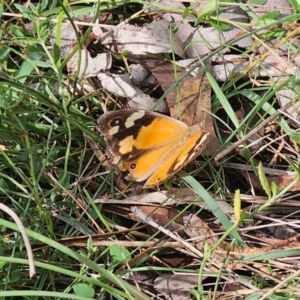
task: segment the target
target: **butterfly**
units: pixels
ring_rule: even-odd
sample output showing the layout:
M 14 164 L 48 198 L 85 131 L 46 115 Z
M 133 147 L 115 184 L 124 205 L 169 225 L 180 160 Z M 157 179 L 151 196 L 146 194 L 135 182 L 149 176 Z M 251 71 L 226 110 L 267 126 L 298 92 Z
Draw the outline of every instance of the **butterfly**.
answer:
M 97 120 L 98 126 L 107 143 L 107 156 L 112 159 L 112 163 L 118 166 L 120 171 L 130 171 L 126 179 L 140 182 L 146 180 L 144 188 L 158 186 L 185 166 L 189 162 L 201 153 L 204 149 L 207 143 L 209 133 L 201 128 L 200 124 L 189 127 L 184 123 L 180 121 L 164 115 L 151 111 L 128 109 L 121 109 L 121 110 L 109 112 L 102 115 Z

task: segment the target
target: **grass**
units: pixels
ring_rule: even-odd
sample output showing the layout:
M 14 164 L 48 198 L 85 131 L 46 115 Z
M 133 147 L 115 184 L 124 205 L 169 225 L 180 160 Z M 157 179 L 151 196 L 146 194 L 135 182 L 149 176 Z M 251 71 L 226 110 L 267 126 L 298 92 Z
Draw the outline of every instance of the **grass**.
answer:
M 281 115 L 273 119 L 274 128 L 263 133 L 265 144 L 257 148 L 246 148 L 215 163 L 212 157 L 204 160 L 206 177 L 190 175 L 176 176 L 166 193 L 141 192 L 139 184 L 134 183 L 122 188 L 115 181 L 116 176 L 101 165 L 94 150 L 105 150 L 105 142 L 95 127 L 97 118 L 114 96 L 100 89 L 87 94 L 79 94 L 74 87 L 81 79 L 67 76 L 66 66 L 71 57 L 83 47 L 91 31 L 91 26 L 83 27 L 81 32 L 77 29 L 72 53 L 64 56 L 62 50 L 63 23 L 69 20 L 76 29 L 74 17 L 90 13 L 109 12 L 114 16 L 106 22 L 116 25 L 137 13 L 133 22 L 140 24 L 151 22 L 153 13 L 141 12 L 143 1 L 72 2 L 68 3 L 41 1 L 38 6 L 32 3 L 27 7 L 3 1 L 0 5 L 1 19 L 0 78 L 0 201 L 8 206 L 18 215 L 26 229 L 33 250 L 37 275 L 31 279 L 28 270 L 28 258 L 23 240 L 16 225 L 4 212 L 0 212 L 0 299 L 164 299 L 157 290 L 154 280 L 167 274 L 196 274 L 198 283 L 190 287 L 194 299 L 233 299 L 238 293 L 242 299 L 299 299 L 298 240 L 290 238 L 282 241 L 265 228 L 279 228 L 288 235 L 290 229 L 296 237 L 299 230 L 298 196 L 299 158 L 299 135 L 297 127 L 290 119 Z M 278 110 L 277 91 L 289 88 L 295 92 L 294 103 L 298 101 L 299 84 L 298 69 L 289 77 L 285 77 L 285 69 L 275 78 L 262 62 L 263 55 L 257 57 L 254 50 L 238 47 L 233 43 L 245 36 L 255 36 L 255 45 L 265 45 L 270 37 L 277 37 L 289 46 L 291 62 L 299 51 L 291 42 L 297 35 L 297 30 L 290 29 L 300 16 L 295 12 L 284 18 L 258 17 L 251 6 L 241 6 L 246 13 L 257 18 L 259 27 L 240 36 L 208 54 L 207 59 L 221 53 L 222 48 L 229 47 L 231 52 L 253 60 L 251 67 L 240 74 L 236 74 L 223 83 L 217 82 L 210 69 L 205 70 L 212 89 L 212 111 L 217 135 L 221 143 L 219 152 L 245 136 Z M 218 240 L 217 245 L 222 245 L 226 237 L 226 247 L 209 246 L 209 239 L 204 249 L 199 249 L 193 238 L 182 232 L 184 217 L 192 212 L 213 227 Z M 198 23 L 218 25 L 219 11 L 211 4 L 198 14 L 193 6 L 175 10 L 182 14 L 196 15 Z M 259 162 L 272 169 L 293 171 L 296 175 L 293 182 L 277 186 L 268 181 L 269 174 L 264 174 L 263 169 L 258 170 Z M 147 221 L 157 223 L 157 231 L 143 225 L 150 211 L 156 211 L 158 216 Z M 125 70 L 125 65 L 116 52 L 113 59 L 114 71 Z M 234 167 L 227 167 L 226 162 L 249 167 L 253 178 Z M 138 221 L 132 218 L 132 205 L 125 202 L 133 201 L 142 213 Z M 250 71 L 259 66 L 265 69 L 265 78 L 255 77 Z M 236 106 L 244 108 L 246 102 L 251 104 L 242 118 L 238 118 Z M 242 193 L 235 201 L 236 205 L 241 204 L 242 213 L 233 209 L 237 188 Z M 255 253 L 236 249 L 247 244 L 252 249 L 262 249 Z M 146 205 L 146 197 L 153 204 L 158 197 L 165 197 L 161 204 Z M 174 9 L 156 4 L 148 4 L 170 11 Z M 112 106 L 122 106 L 121 98 L 116 100 Z M 163 205 L 173 198 L 176 204 Z M 108 205 L 108 199 L 121 200 Z M 199 66 L 204 66 L 203 59 L 199 59 Z M 233 264 L 241 264 L 240 268 L 234 269 Z M 235 278 L 235 290 L 230 278 Z M 235 256 L 230 252 L 241 251 Z M 239 225 L 233 220 L 240 218 Z

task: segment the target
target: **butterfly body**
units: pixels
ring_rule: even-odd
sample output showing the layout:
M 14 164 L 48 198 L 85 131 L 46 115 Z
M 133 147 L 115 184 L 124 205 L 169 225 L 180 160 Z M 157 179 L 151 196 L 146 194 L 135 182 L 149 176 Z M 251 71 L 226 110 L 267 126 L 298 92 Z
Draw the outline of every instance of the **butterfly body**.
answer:
M 151 111 L 137 110 L 119 110 L 104 114 L 98 118 L 98 125 L 107 142 L 107 155 L 113 159 L 113 164 L 117 164 L 121 171 L 129 171 L 128 180 L 143 181 L 147 179 L 144 187 L 157 186 L 178 171 L 199 154 L 205 147 L 207 142 L 208 132 L 202 130 L 200 125 L 196 125 L 189 127 L 184 123 L 175 119 Z

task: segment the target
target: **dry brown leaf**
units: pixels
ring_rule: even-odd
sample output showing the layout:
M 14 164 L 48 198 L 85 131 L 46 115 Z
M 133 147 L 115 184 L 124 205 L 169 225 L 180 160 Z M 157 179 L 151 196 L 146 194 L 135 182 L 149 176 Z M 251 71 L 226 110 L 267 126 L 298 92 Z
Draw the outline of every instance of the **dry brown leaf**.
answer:
M 189 289 L 198 286 L 199 274 L 192 275 L 194 274 L 174 274 L 172 275 L 163 275 L 156 278 L 154 282 L 154 288 L 159 292 L 163 294 L 167 299 L 178 300 L 184 300 L 189 299 L 190 295 Z
M 130 82 L 129 75 L 120 75 L 104 73 L 99 73 L 97 77 L 100 81 L 104 89 L 113 94 L 119 97 L 126 98 L 128 99 L 128 102 L 131 108 L 136 109 L 140 109 L 151 110 L 156 103 L 157 99 L 145 94 L 137 87 Z M 160 110 L 162 112 L 168 111 L 166 104 L 167 103 L 161 102 L 156 105 L 156 110 Z
M 296 179 L 298 175 L 296 174 L 282 174 L 284 175 L 272 176 L 266 176 L 266 178 L 270 186 L 271 185 L 273 181 L 274 182 L 279 190 L 281 190 L 285 188 L 290 184 Z M 241 170 L 241 174 L 248 180 L 250 179 L 253 187 L 263 189 L 257 176 L 251 173 L 247 172 L 242 172 Z M 300 189 L 300 181 L 299 181 L 288 191 L 299 191 Z
M 254 41 L 252 37 L 248 35 L 244 38 L 239 40 L 234 43 L 230 42 L 247 32 L 247 31 L 237 27 L 231 26 L 231 29 L 225 31 L 221 31 L 212 27 L 199 26 L 193 33 L 189 35 L 189 38 L 184 41 L 184 45 L 187 47 L 186 51 L 187 57 L 191 58 L 194 57 L 203 57 L 208 54 L 217 49 L 227 44 L 237 45 L 237 46 L 245 48 L 250 48 Z M 248 23 L 248 17 L 244 11 L 240 7 L 234 6 L 222 11 L 220 14 L 220 17 L 225 20 L 237 20 L 240 22 Z M 223 50 L 223 54 L 230 51 L 228 48 Z
M 200 218 L 193 214 L 189 214 L 191 215 L 185 216 L 183 217 L 185 229 L 185 233 L 195 241 L 196 245 L 197 248 L 202 250 L 204 246 L 204 242 L 208 244 L 212 247 L 217 243 L 218 239 L 218 238 L 213 231 L 209 228 L 207 224 L 200 219 Z
M 278 189 L 283 189 L 285 188 L 295 180 L 298 176 L 297 174 L 293 175 L 285 174 L 287 175 L 273 176 L 267 177 L 267 180 L 271 185 L 273 181 L 277 186 Z M 288 191 L 299 191 L 300 189 L 300 181 L 299 181 Z
M 162 226 L 171 230 L 181 230 L 183 227 L 183 221 L 182 216 L 179 215 L 178 211 L 172 208 L 166 207 L 158 207 L 154 205 L 146 205 L 136 204 L 139 210 L 144 214 L 150 217 L 153 221 Z M 119 201 L 120 205 L 119 206 L 115 205 L 106 205 L 102 208 L 106 211 L 132 220 L 138 221 L 142 220 L 136 214 L 131 212 L 130 207 L 133 205 L 123 204 L 122 205 Z
M 293 229 L 284 224 L 283 224 L 279 226 L 272 226 L 268 227 L 268 229 L 276 239 L 285 240 L 291 238 L 297 234 L 297 232 Z
M 99 25 L 95 25 L 93 28 L 93 33 L 100 40 L 102 45 L 114 52 L 120 53 L 127 51 L 133 55 L 139 55 L 149 53 L 174 53 L 184 58 L 184 52 L 182 42 L 170 31 L 169 27 L 170 23 L 162 19 L 153 21 L 149 24 L 146 24 L 142 27 L 130 25 L 126 24 L 126 25 L 113 28 L 104 33 Z
M 74 77 L 77 73 L 78 77 L 82 79 L 97 76 L 100 72 L 111 68 L 112 62 L 112 58 L 110 54 L 106 53 L 99 54 L 95 57 L 91 57 L 88 51 L 84 49 L 80 50 L 82 51 L 76 53 L 70 60 L 67 65 L 69 75 Z
M 229 54 L 231 55 L 226 55 L 221 58 L 213 58 L 214 64 L 211 71 L 215 79 L 219 82 L 223 82 L 237 75 L 245 78 L 249 78 L 249 75 L 254 78 L 263 77 L 272 77 L 273 82 L 275 80 L 274 77 L 282 77 L 283 69 L 285 75 L 295 75 L 297 67 L 300 66 L 300 55 L 295 55 L 292 60 L 286 56 L 280 56 L 280 59 L 274 55 L 268 56 L 263 59 L 259 56 L 255 56 L 251 61 L 244 57 L 240 55 L 233 55 Z
M 179 215 L 178 211 L 172 208 L 162 207 L 149 206 L 145 206 L 139 205 L 138 208 L 139 209 L 146 215 L 150 217 L 153 221 L 159 225 L 172 231 L 177 231 L 183 229 L 183 223 L 182 216 Z M 130 213 L 129 216 L 132 220 L 140 221 L 140 218 L 134 213 Z

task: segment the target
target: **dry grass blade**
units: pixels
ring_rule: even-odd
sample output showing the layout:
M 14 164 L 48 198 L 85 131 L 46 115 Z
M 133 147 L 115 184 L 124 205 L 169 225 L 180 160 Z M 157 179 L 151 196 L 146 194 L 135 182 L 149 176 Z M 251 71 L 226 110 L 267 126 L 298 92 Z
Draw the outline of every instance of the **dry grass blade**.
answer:
M 35 267 L 34 264 L 34 258 L 32 250 L 29 239 L 26 233 L 24 226 L 21 221 L 19 217 L 16 215 L 14 211 L 13 211 L 8 207 L 2 203 L 0 203 L 0 209 L 7 213 L 14 221 L 17 225 L 23 238 L 27 253 L 28 257 L 29 267 L 29 275 L 31 279 L 36 273 Z

